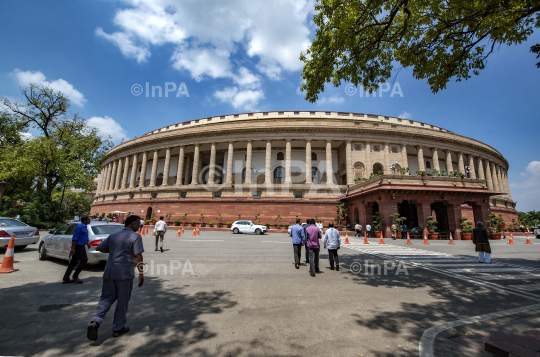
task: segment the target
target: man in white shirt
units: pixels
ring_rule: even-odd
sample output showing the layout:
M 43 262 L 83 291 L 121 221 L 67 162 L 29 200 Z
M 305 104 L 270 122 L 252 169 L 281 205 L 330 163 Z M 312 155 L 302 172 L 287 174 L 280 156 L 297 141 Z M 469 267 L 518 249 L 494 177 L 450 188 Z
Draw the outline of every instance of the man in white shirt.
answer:
M 366 232 L 368 237 L 371 237 L 371 226 L 372 225 L 368 224 L 366 226 Z
M 160 221 L 156 222 L 154 230 L 156 239 L 156 246 L 155 251 L 158 251 L 158 241 L 162 242 L 161 243 L 160 251 L 163 252 L 163 244 L 164 234 L 165 234 L 167 230 L 167 226 L 165 222 L 163 221 L 164 217 L 162 215 L 159 220 Z
M 322 234 L 323 229 L 323 225 L 322 222 L 318 221 L 320 222 L 317 222 L 316 226 L 318 227 Z
M 325 234 L 323 244 L 324 244 L 324 248 L 328 249 L 329 258 L 330 264 L 330 270 L 334 270 L 334 262 L 335 264 L 335 270 L 339 272 L 339 263 L 338 252 L 337 252 L 340 248 L 340 235 L 338 231 L 334 227 L 333 223 L 330 223 L 328 228 Z

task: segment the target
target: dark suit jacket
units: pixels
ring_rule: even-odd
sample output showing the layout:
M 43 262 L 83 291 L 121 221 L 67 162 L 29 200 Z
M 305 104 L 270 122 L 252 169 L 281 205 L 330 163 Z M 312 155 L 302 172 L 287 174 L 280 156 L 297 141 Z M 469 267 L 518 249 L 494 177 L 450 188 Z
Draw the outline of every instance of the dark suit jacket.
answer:
M 490 233 L 489 232 L 486 228 L 481 227 L 477 227 L 473 229 L 472 236 L 472 240 L 474 244 L 489 244 Z

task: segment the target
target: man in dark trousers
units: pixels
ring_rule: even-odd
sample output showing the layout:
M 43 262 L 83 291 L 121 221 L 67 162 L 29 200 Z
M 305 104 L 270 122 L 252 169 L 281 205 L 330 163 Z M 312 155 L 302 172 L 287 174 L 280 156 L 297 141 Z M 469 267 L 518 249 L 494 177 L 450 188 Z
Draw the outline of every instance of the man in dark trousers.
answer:
M 489 240 L 490 236 L 489 230 L 483 228 L 483 224 L 480 220 L 476 224 L 476 228 L 473 229 L 472 236 L 472 241 L 475 245 L 475 250 L 478 254 L 479 262 L 484 263 L 491 264 L 491 252 Z
M 306 245 L 308 248 L 309 253 L 310 271 L 310 275 L 314 278 L 316 273 L 320 273 L 319 266 L 319 257 L 320 245 L 319 241 L 322 237 L 321 231 L 315 225 L 315 219 L 311 219 L 307 222 L 311 225 L 306 229 L 306 233 L 308 237 Z
M 78 277 L 88 260 L 85 247 L 89 242 L 87 226 L 90 222 L 90 218 L 86 215 L 81 216 L 81 222 L 75 229 L 72 239 L 72 245 L 70 253 L 70 262 L 63 278 L 63 284 L 73 283 L 82 284 L 83 280 L 79 279 Z M 73 279 L 70 279 L 71 274 L 75 268 Z
M 303 243 L 305 235 L 304 234 L 304 228 L 300 224 L 301 220 L 297 219 L 295 225 L 291 227 L 290 237 L 292 237 L 293 249 L 294 253 L 295 269 L 299 269 L 301 258 L 301 247 Z
M 142 286 L 144 282 L 143 267 L 143 258 L 142 254 L 144 250 L 142 238 L 137 232 L 140 226 L 140 217 L 133 215 L 127 218 L 125 222 L 125 228 L 121 231 L 112 234 L 101 243 L 96 249 L 101 252 L 109 253 L 109 257 L 104 271 L 103 278 L 102 293 L 99 301 L 96 315 L 92 318 L 87 330 L 87 337 L 91 340 L 97 340 L 99 327 L 113 303 L 117 301 L 112 328 L 113 332 L 113 337 L 118 337 L 129 331 L 129 327 L 126 326 L 126 317 L 133 284 L 135 267 L 137 267 L 139 274 L 138 288 Z

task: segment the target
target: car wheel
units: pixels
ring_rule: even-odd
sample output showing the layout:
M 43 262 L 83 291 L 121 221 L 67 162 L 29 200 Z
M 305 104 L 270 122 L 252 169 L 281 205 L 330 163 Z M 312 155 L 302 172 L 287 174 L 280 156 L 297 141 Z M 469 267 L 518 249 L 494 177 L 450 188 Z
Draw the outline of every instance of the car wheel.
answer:
M 44 245 L 44 243 L 41 243 L 39 247 L 39 260 L 46 260 L 47 258 L 46 249 Z
M 233 231 L 234 234 L 238 234 L 239 233 L 239 229 L 238 228 L 234 228 Z
M 262 233 L 261 229 L 257 228 L 255 231 L 256 234 L 258 235 L 262 234 Z

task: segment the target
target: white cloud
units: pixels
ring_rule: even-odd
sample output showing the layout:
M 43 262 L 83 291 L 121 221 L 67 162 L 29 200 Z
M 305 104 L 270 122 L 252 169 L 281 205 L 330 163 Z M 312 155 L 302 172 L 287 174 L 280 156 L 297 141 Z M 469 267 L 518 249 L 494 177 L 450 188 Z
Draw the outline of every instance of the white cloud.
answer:
M 251 58 L 252 66 L 261 74 L 272 80 L 279 80 L 283 71 L 298 71 L 303 67 L 299 57 L 300 51 L 307 49 L 310 43 L 310 31 L 308 24 L 314 11 L 315 0 L 277 0 L 268 2 L 247 0 L 210 0 L 203 2 L 192 0 L 125 0 L 128 6 L 117 11 L 113 20 L 119 31 L 108 34 L 98 26 L 95 34 L 117 45 L 124 56 L 143 62 L 150 58 L 153 47 L 168 45 L 172 45 L 174 50 L 171 56 L 172 66 L 180 71 L 188 71 L 192 77 L 198 81 L 208 78 L 214 79 L 219 78 L 232 80 L 237 86 L 237 95 L 242 93 L 256 101 L 264 97 L 261 87 L 261 78 L 245 69 L 245 61 L 232 61 L 231 56 Z M 231 89 L 225 88 L 220 92 L 229 93 Z M 215 93 L 216 97 L 224 96 Z
M 264 98 L 264 92 L 260 90 L 239 90 L 238 87 L 228 87 L 223 90 L 214 92 L 214 96 L 222 102 L 227 102 L 231 104 L 235 109 L 241 109 L 247 111 L 256 111 L 256 106 L 260 100 Z
M 412 114 L 406 111 L 404 111 L 397 116 L 400 118 L 406 119 L 410 119 L 414 116 Z
M 68 82 L 63 79 L 59 79 L 51 81 L 47 81 L 45 76 L 42 72 L 38 71 L 33 72 L 31 71 L 23 71 L 17 68 L 11 73 L 17 80 L 21 86 L 26 86 L 32 83 L 40 85 L 48 86 L 52 88 L 57 91 L 61 92 L 69 98 L 71 102 L 78 106 L 83 107 L 85 102 L 87 101 L 82 93 L 77 90 Z
M 113 119 L 107 116 L 103 117 L 91 117 L 88 121 L 88 125 L 95 127 L 99 130 L 99 135 L 105 138 L 111 137 L 113 142 L 117 142 L 122 140 L 123 137 L 127 141 L 127 134 L 120 124 Z
M 510 182 L 510 186 L 513 200 L 517 202 L 517 209 L 520 211 L 540 210 L 540 161 L 532 161 L 527 166 L 525 171 L 520 174 L 528 178 L 521 182 Z
M 336 94 L 334 95 L 329 97 L 325 97 L 318 99 L 316 103 L 317 105 L 332 104 L 341 104 L 345 102 L 345 99 L 338 94 Z

